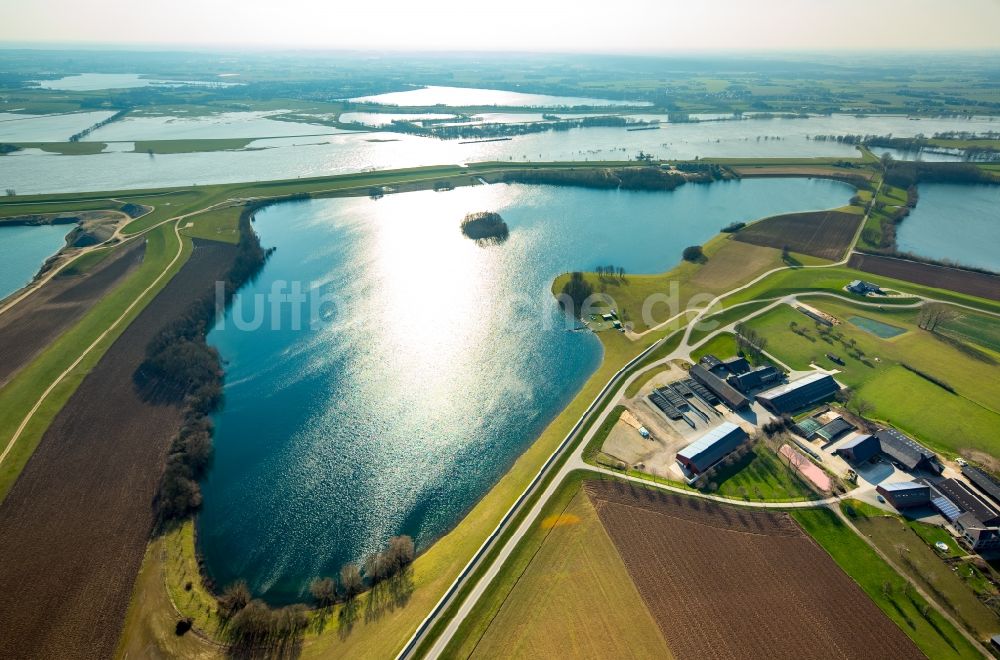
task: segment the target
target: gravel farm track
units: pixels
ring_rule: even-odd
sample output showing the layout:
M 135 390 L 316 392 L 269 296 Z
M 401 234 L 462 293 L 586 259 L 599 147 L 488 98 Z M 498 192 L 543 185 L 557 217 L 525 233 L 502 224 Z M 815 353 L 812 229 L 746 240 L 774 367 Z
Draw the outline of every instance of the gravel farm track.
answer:
M 133 373 L 144 358 L 147 344 L 165 324 L 184 313 L 198 292 L 211 291 L 215 281 L 225 277 L 236 254 L 236 245 L 197 241 L 188 261 L 122 334 L 57 415 L 0 508 L 0 615 L 3 658 L 58 658 L 65 660 L 112 657 L 153 523 L 152 500 L 171 440 L 182 419 L 178 405 L 154 405 L 141 400 L 133 384 Z
M 145 240 L 135 240 L 112 254 L 86 274 L 73 276 L 58 276 L 0 316 L 0 387 L 10 380 L 13 375 L 38 355 L 53 341 L 74 324 L 101 298 L 123 281 L 142 262 Z
M 641 596 L 660 627 L 671 651 L 679 658 L 739 659 L 749 657 L 784 658 L 923 658 L 913 643 L 800 527 L 787 513 L 742 508 L 614 482 L 590 481 L 584 486 Z

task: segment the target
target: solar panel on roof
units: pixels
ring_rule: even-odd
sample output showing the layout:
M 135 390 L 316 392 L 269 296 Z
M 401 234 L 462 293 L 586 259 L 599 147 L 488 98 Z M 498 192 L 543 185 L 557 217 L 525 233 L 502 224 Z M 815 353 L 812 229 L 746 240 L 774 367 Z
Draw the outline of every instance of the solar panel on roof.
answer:
M 941 496 L 939 497 L 932 497 L 931 500 L 932 505 L 951 523 L 961 515 L 961 510 L 952 502 L 946 497 Z

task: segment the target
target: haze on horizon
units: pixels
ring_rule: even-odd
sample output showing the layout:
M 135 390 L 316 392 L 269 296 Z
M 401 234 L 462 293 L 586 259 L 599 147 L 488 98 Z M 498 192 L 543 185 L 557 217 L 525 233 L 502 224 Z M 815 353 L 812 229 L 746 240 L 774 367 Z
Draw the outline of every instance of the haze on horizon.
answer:
M 0 42 L 45 45 L 144 45 L 160 47 L 247 47 L 339 50 L 343 49 L 605 52 L 655 53 L 677 51 L 780 50 L 1000 50 L 1000 0 L 959 0 L 945 4 L 937 0 L 841 0 L 834 2 L 791 0 L 715 0 L 711 2 L 638 0 L 614 4 L 583 2 L 543 3 L 525 0 L 447 6 L 390 0 L 349 5 L 320 0 L 150 0 L 139 2 L 120 0 L 33 0 L 29 3 L 6 0 Z

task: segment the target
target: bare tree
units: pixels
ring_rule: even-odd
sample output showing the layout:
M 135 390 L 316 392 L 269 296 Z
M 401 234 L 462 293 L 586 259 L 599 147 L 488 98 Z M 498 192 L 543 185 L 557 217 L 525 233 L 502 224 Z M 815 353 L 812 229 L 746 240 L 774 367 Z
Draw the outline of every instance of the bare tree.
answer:
M 229 585 L 223 592 L 219 599 L 219 610 L 221 615 L 226 618 L 234 616 L 238 612 L 245 608 L 251 601 L 251 594 L 245 581 L 241 580 Z
M 310 592 L 318 607 L 328 607 L 336 602 L 337 590 L 335 581 L 329 577 L 324 578 L 315 578 L 310 585 Z
M 361 572 L 358 566 L 353 563 L 348 563 L 341 567 L 340 572 L 340 586 L 346 600 L 350 601 L 363 590 L 363 582 Z

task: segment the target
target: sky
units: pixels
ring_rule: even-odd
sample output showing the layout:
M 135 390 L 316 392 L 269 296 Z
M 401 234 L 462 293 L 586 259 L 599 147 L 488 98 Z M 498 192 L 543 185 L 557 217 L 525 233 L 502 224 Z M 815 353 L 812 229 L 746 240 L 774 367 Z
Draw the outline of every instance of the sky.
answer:
M 686 51 L 753 50 L 966 50 L 1000 49 L 1000 0 L 617 0 L 511 0 L 480 2 L 422 2 L 414 0 L 187 0 L 0 0 L 0 42 L 55 44 L 105 44 L 225 48 L 230 47 L 401 50 L 457 50 L 660 53 Z

